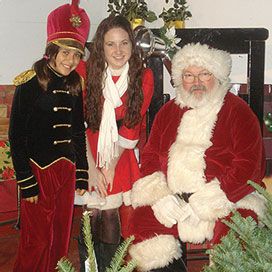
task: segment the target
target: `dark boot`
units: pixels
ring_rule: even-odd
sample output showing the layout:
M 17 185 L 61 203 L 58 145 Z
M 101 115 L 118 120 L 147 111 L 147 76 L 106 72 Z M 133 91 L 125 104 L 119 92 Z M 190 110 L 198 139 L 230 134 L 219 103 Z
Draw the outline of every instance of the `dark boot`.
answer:
M 149 272 L 186 272 L 187 270 L 187 269 L 182 258 L 178 259 L 179 260 L 174 259 L 174 261 L 172 263 L 165 267 L 157 269 L 152 270 Z
M 81 227 L 80 229 L 80 233 L 78 239 L 78 247 L 80 262 L 80 272 L 85 272 L 85 262 L 88 256 L 87 252 L 87 248 L 86 248 L 83 236 L 83 232 Z
M 99 272 L 105 272 L 106 270 L 106 268 L 110 267 L 110 264 L 115 253 L 119 245 L 120 244 L 108 244 L 100 242 L 100 251 L 99 258 L 97 258 L 98 264 L 98 268 Z

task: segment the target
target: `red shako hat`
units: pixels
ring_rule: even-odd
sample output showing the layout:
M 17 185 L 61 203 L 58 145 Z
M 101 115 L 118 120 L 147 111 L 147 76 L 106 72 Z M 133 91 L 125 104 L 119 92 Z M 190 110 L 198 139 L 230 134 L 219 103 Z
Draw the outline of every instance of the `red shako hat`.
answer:
M 90 26 L 90 21 L 88 16 L 84 9 L 78 7 L 79 0 L 72 0 L 72 4 L 66 4 L 59 7 L 54 10 L 48 15 L 47 22 L 47 44 L 52 43 L 62 47 L 75 49 L 79 50 L 84 55 L 84 50 L 85 44 L 87 40 L 88 35 Z

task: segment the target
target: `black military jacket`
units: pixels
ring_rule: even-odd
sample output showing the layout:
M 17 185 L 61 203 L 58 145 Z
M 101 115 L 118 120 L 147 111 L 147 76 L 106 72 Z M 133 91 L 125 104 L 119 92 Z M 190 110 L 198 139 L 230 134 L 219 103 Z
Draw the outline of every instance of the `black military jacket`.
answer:
M 48 90 L 44 91 L 39 84 L 36 75 L 28 81 L 18 86 L 15 91 L 11 113 L 9 133 L 9 137 L 11 148 L 11 153 L 17 180 L 24 198 L 37 195 L 39 191 L 37 182 L 32 173 L 30 163 L 31 159 L 37 165 L 42 168 L 46 167 L 61 158 L 65 158 L 76 164 L 76 188 L 84 189 L 88 189 L 88 167 L 86 155 L 86 151 L 85 130 L 83 112 L 82 91 L 77 95 L 73 95 L 63 89 L 65 77 L 59 77 L 52 72 L 54 78 L 48 86 Z

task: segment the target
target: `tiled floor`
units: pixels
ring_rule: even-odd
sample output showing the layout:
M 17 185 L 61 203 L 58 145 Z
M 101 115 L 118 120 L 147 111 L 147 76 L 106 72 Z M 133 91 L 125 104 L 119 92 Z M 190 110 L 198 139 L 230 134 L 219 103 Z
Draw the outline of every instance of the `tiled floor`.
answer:
M 15 259 L 18 242 L 19 236 L 19 232 L 13 228 L 15 222 L 11 222 L 0 226 L 0 272 L 8 272 L 12 271 L 13 265 Z M 78 234 L 80 221 L 81 217 L 81 210 L 78 206 L 75 211 L 73 222 L 72 233 L 68 258 L 73 264 L 76 270 L 79 271 L 79 259 L 78 255 L 77 242 L 76 238 Z M 188 272 L 199 272 L 202 268 L 206 261 L 188 261 Z M 10 215 L 6 215 L 5 221 L 11 219 L 16 219 L 16 213 L 11 213 Z M 0 212 L 0 222 L 3 222 L 3 217 Z

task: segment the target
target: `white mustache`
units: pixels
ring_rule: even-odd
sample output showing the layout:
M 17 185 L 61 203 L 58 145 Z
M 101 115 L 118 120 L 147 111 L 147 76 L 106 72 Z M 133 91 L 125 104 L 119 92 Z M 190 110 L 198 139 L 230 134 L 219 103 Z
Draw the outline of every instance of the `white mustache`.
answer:
M 207 88 L 203 85 L 193 85 L 190 89 L 191 93 L 192 92 L 195 90 L 200 90 L 207 91 Z

